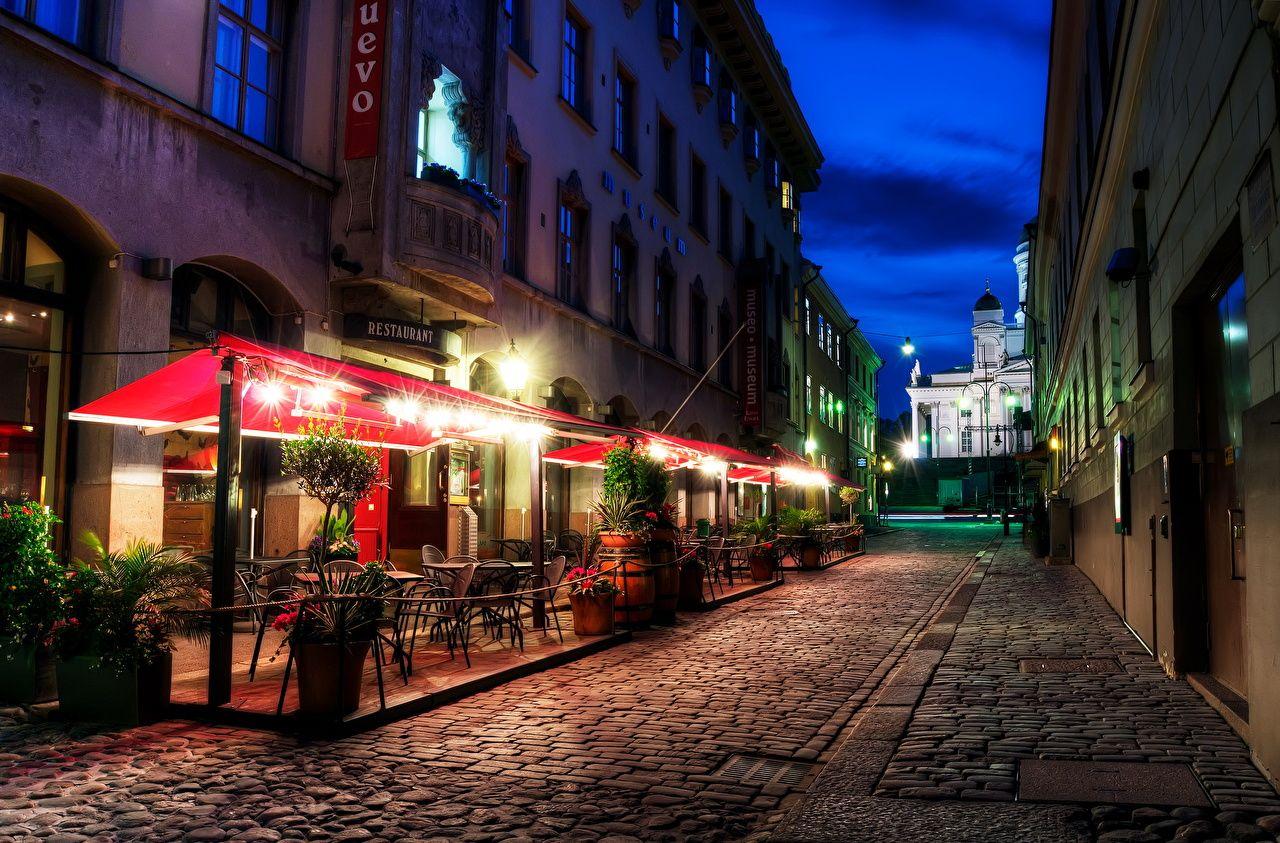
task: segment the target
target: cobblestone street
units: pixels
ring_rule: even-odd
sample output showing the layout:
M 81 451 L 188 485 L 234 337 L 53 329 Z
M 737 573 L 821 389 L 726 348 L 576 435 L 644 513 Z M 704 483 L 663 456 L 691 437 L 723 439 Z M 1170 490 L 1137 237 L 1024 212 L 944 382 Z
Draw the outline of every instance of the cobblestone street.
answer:
M 1280 806 L 1232 732 L 1186 684 L 1163 676 L 1076 569 L 1047 569 L 1028 559 L 1015 538 L 1000 545 L 998 528 L 966 524 L 912 527 L 873 539 L 870 554 L 819 573 L 791 574 L 783 587 L 704 615 L 682 615 L 678 627 L 641 633 L 630 643 L 396 724 L 347 738 L 320 741 L 180 721 L 114 734 L 54 723 L 6 721 L 0 728 L 0 840 L 278 840 L 512 839 L 643 840 L 809 839 L 1074 840 L 1109 832 L 1116 839 L 1272 839 L 1253 819 Z M 1177 812 L 1014 803 L 1017 759 L 1037 757 L 1187 761 L 1216 803 L 1215 809 Z M 1018 659 L 1061 655 L 1116 658 L 1124 670 L 1115 675 L 1021 674 Z M 748 760 L 726 770 L 735 754 L 800 764 L 775 771 Z

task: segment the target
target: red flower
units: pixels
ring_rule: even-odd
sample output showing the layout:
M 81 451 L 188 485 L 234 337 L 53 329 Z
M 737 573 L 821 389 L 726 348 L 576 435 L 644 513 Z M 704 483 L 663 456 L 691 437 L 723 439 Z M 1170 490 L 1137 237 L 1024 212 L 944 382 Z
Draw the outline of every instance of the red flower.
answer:
M 645 517 L 650 520 L 654 520 L 656 521 L 658 517 L 657 513 L 652 511 L 645 512 Z

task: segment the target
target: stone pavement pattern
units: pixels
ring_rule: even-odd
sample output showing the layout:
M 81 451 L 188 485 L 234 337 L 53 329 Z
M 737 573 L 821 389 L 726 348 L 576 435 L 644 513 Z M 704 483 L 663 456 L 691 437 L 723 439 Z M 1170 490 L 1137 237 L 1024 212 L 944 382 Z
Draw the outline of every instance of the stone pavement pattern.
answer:
M 915 710 L 885 734 L 854 728 L 802 802 L 782 820 L 772 839 L 836 840 L 875 839 L 874 828 L 900 835 L 945 828 L 938 840 L 1069 840 L 1072 833 L 1106 840 L 1272 840 L 1280 830 L 1280 798 L 1250 761 L 1246 745 L 1187 683 L 1166 677 L 1085 576 L 1073 567 L 1050 568 L 1030 560 L 1015 538 L 1006 542 L 971 575 L 972 598 L 968 605 L 945 611 L 932 628 L 953 635 Z M 1217 807 L 1209 810 L 1184 806 L 1098 805 L 1076 818 L 1065 807 L 1014 805 L 1019 760 L 1030 758 L 1189 764 Z M 1115 674 L 1021 672 L 1021 658 L 1115 658 L 1122 670 Z
M 0 723 L 0 840 L 335 840 L 452 839 L 719 840 L 740 838 L 802 784 L 742 785 L 714 774 L 732 753 L 762 753 L 802 760 L 819 758 L 920 632 L 994 530 L 975 528 L 897 533 L 874 540 L 871 555 L 819 573 L 789 575 L 785 586 L 705 615 L 684 615 L 676 628 L 641 633 L 633 642 L 390 726 L 340 740 L 309 740 L 227 727 L 173 722 L 121 733 L 53 723 Z

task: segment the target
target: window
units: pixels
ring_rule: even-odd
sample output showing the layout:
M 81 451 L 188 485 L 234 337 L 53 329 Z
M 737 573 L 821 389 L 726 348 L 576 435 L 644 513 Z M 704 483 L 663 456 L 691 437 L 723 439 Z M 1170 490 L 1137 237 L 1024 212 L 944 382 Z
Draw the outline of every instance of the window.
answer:
M 825 424 L 828 420 L 828 401 L 826 387 L 820 384 L 819 389 L 819 421 Z
M 674 42 L 678 45 L 680 41 L 680 8 L 677 0 L 659 0 L 657 5 L 658 13 L 658 30 L 659 38 L 665 41 Z
M 523 277 L 525 262 L 525 242 L 527 227 L 527 162 L 509 152 L 504 159 L 502 182 L 503 195 L 502 218 L 502 257 L 504 271 L 516 277 Z
M 690 168 L 690 227 L 705 239 L 707 232 L 708 209 L 707 204 L 707 172 L 705 163 L 695 154 L 691 153 Z
M 826 326 L 825 317 L 819 312 L 817 319 L 817 327 L 818 345 L 819 349 L 825 352 L 826 350 L 825 342 L 826 332 Z
M 749 172 L 753 172 L 760 167 L 761 159 L 761 136 L 758 125 L 753 114 L 748 112 L 745 121 L 745 129 L 743 135 L 743 149 L 744 161 Z
M 633 337 L 635 332 L 632 320 L 632 304 L 636 263 L 636 242 L 628 222 L 624 225 L 615 225 L 611 253 L 611 265 L 612 321 L 614 328 Z
M 972 429 L 967 427 L 961 432 L 961 453 L 972 453 Z
M 638 165 L 636 142 L 636 81 L 620 64 L 615 71 L 614 110 L 614 128 L 613 149 L 635 169 Z
M 704 372 L 707 367 L 707 353 L 706 355 L 708 324 L 707 299 L 702 287 L 702 281 L 698 277 L 691 292 L 690 315 L 690 335 L 689 339 L 690 349 L 689 363 L 690 367 L 699 372 Z
M 669 254 L 664 252 L 664 259 L 658 259 L 655 269 L 654 296 L 654 344 L 656 348 L 668 354 L 673 354 L 673 316 L 676 280 L 674 270 L 671 266 Z
M 504 0 L 504 9 L 508 24 L 508 43 L 511 49 L 527 62 L 531 62 L 531 40 L 529 6 L 530 0 Z
M 727 136 L 730 141 L 737 131 L 738 113 L 738 99 L 735 85 L 727 71 L 722 71 L 719 82 L 719 121 L 723 130 L 732 130 Z
M 795 200 L 794 185 L 790 180 L 784 179 L 781 183 L 781 206 L 784 211 L 790 212 L 794 212 L 795 208 Z
M 718 248 L 719 254 L 727 260 L 733 261 L 733 206 L 732 197 L 722 184 L 719 189 L 719 213 L 718 217 L 719 233 L 719 241 Z
M 744 215 L 743 222 L 743 238 L 742 251 L 744 260 L 753 260 L 756 256 L 756 235 L 755 224 L 749 217 Z
M 424 169 L 429 163 L 447 167 L 464 176 L 468 173 L 466 153 L 454 140 L 458 127 L 454 119 L 455 110 L 450 104 L 461 100 L 460 80 L 445 67 L 439 77 L 434 80 L 433 92 L 426 108 L 420 109 L 418 113 L 416 170 L 415 175 L 422 178 Z
M 562 50 L 561 98 L 584 118 L 588 118 L 589 103 L 587 82 L 588 78 L 587 69 L 588 53 L 587 48 L 588 30 L 583 22 L 571 12 L 564 18 Z
M 674 125 L 664 116 L 660 114 L 658 118 L 657 193 L 673 208 L 678 206 L 676 185 L 677 173 L 676 148 L 676 134 Z
M 693 39 L 693 51 L 691 63 L 691 80 L 695 89 L 700 89 L 704 92 L 705 100 L 699 99 L 699 109 L 710 99 L 713 82 L 713 55 L 704 32 L 699 28 L 695 28 Z
M 829 357 L 831 357 L 835 354 L 834 345 L 834 334 L 832 324 L 828 321 L 826 328 L 826 351 Z
M 25 18 L 40 28 L 61 39 L 78 44 L 82 41 L 85 34 L 87 19 L 86 8 L 87 0 L 0 0 L 0 8 Z
M 579 308 L 585 307 L 586 254 L 589 218 L 589 208 L 583 196 L 581 182 L 576 171 L 572 171 L 569 180 L 560 184 L 557 217 L 557 265 L 556 296 L 561 300 Z
M 217 17 L 212 88 L 212 115 L 221 122 L 266 145 L 275 145 L 277 138 L 283 23 L 279 0 L 221 0 Z
M 805 410 L 806 414 L 812 414 L 812 380 L 811 375 L 805 374 Z
M 812 333 L 811 309 L 811 299 L 808 297 L 804 297 L 804 312 L 805 332 L 807 336 Z

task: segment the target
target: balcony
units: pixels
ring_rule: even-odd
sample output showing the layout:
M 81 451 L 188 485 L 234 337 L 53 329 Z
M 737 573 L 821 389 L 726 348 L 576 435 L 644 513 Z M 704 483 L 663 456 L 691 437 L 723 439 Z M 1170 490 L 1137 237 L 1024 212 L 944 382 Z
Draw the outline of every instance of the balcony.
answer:
M 473 184 L 448 173 L 424 171 L 425 178 L 407 178 L 404 187 L 405 199 L 399 241 L 399 260 L 406 268 L 455 291 L 483 306 L 492 305 L 499 264 L 494 248 L 499 236 L 499 209 L 497 202 Z

